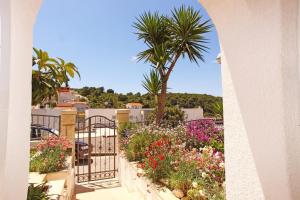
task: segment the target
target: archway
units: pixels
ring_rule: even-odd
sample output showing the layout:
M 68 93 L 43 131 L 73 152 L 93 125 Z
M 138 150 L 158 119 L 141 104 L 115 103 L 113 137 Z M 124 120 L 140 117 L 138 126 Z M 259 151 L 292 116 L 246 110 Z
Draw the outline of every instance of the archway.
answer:
M 252 1 L 248 0 L 234 1 L 201 0 L 217 27 L 223 51 L 222 64 L 225 129 L 227 199 L 300 199 L 300 174 L 298 170 L 300 166 L 298 156 L 300 152 L 299 141 L 299 107 L 298 38 L 298 5 L 296 0 L 287 1 L 277 0 Z M 30 111 L 30 87 L 31 65 L 32 29 L 37 11 L 41 2 L 37 0 L 27 0 L 22 2 L 15 0 L 0 1 L 1 23 L 1 58 L 0 90 L 4 92 L 1 101 L 1 124 L 0 149 L 0 176 L 0 197 L 4 199 L 21 199 L 25 196 L 27 177 L 28 157 L 27 153 L 29 148 L 27 135 L 19 135 L 17 140 L 15 134 L 28 130 Z M 21 170 L 19 166 L 25 166 Z M 22 102 L 18 101 L 22 97 Z

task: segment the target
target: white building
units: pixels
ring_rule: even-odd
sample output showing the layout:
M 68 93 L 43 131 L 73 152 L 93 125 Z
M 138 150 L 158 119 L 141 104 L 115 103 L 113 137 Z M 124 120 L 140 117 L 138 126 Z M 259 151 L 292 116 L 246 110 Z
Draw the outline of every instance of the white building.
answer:
M 126 106 L 127 109 L 142 109 L 143 108 L 143 104 L 139 103 L 132 102 L 134 103 L 127 103 Z

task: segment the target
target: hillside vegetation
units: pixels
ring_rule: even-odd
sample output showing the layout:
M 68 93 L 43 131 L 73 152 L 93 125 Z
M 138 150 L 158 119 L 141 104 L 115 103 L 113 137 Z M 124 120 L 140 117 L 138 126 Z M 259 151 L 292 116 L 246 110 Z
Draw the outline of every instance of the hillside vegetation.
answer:
M 88 98 L 90 107 L 93 108 L 125 108 L 126 103 L 134 102 L 138 102 L 142 103 L 144 108 L 151 108 L 154 104 L 154 100 L 152 96 L 148 94 L 134 93 L 136 94 L 130 92 L 126 94 L 116 93 L 111 89 L 105 90 L 103 86 L 98 88 L 94 87 L 84 87 L 79 89 L 75 89 L 79 94 Z M 214 105 L 217 103 L 222 103 L 222 97 L 218 97 L 210 95 L 204 94 L 175 93 L 167 93 L 167 106 L 178 106 L 184 108 L 196 108 L 200 106 L 204 109 L 204 116 L 214 116 Z

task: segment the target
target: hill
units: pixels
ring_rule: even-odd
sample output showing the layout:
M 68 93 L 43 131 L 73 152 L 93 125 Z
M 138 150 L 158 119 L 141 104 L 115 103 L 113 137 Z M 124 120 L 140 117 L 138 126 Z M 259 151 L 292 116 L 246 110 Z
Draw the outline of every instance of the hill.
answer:
M 110 89 L 105 90 L 103 86 L 98 88 L 94 87 L 84 87 L 79 89 L 73 89 L 81 95 L 87 97 L 91 108 L 124 108 L 127 103 L 133 102 L 137 102 L 142 103 L 144 108 L 150 108 L 154 106 L 152 97 L 148 94 L 135 93 L 120 94 L 122 93 L 115 93 L 114 90 Z M 213 116 L 213 107 L 214 103 L 218 102 L 222 102 L 222 97 L 220 97 L 204 94 L 177 93 L 167 93 L 167 106 L 178 106 L 184 108 L 195 108 L 200 106 L 203 108 L 205 116 Z

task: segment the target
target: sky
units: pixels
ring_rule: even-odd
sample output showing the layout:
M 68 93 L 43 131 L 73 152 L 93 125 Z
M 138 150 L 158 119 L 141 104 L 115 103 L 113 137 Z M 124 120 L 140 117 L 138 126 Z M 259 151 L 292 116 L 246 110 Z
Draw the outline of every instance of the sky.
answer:
M 136 92 L 147 93 L 141 84 L 144 74 L 148 73 L 150 69 L 150 65 L 142 62 L 137 63 L 134 59 L 138 53 L 146 48 L 145 44 L 141 41 L 138 41 L 132 25 L 136 18 L 145 11 L 158 11 L 163 14 L 169 14 L 174 7 L 178 7 L 184 4 L 192 6 L 200 11 L 204 19 L 210 19 L 206 12 L 196 0 L 128 0 L 126 1 L 116 0 L 44 0 L 36 21 L 34 29 L 34 47 L 43 49 L 48 52 L 51 57 L 60 57 L 75 64 L 79 69 L 81 75 L 81 79 L 75 78 L 70 83 L 70 87 L 77 88 L 87 86 L 111 88 L 118 93 Z M 206 35 L 209 40 L 208 48 L 210 48 L 209 53 L 205 54 L 205 63 L 199 61 L 199 65 L 192 63 L 187 59 L 181 59 L 175 67 L 168 82 L 169 92 L 209 94 L 218 96 L 222 96 L 222 91 L 220 67 L 215 60 L 220 51 L 218 37 L 215 29 L 210 33 Z

